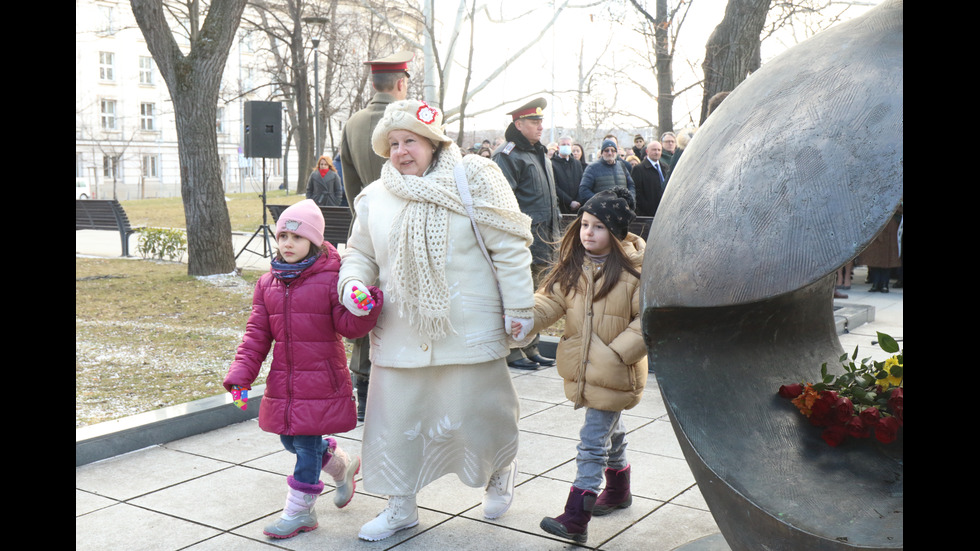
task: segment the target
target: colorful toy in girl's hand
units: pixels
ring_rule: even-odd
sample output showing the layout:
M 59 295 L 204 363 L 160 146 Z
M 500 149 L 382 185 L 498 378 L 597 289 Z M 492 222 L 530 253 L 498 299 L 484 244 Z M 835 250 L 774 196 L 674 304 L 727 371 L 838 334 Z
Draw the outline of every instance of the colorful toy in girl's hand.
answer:
M 231 392 L 235 405 L 244 411 L 247 407 L 249 386 L 245 385 L 232 385 Z
M 361 291 L 355 286 L 350 298 L 357 302 L 358 308 L 369 311 L 373 308 L 375 304 L 372 296 L 362 291 Z

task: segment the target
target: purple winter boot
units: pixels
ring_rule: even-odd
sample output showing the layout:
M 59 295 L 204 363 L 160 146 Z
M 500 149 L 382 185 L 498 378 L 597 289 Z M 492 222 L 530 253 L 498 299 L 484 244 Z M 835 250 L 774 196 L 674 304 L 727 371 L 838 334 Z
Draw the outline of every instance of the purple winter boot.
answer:
M 592 514 L 596 516 L 602 516 L 610 513 L 617 509 L 621 509 L 629 507 L 632 502 L 632 498 L 630 490 L 630 465 L 621 470 L 605 469 L 606 486 L 599 495 L 596 501 Z
M 586 543 L 588 535 L 587 530 L 588 523 L 591 519 L 593 508 L 597 497 L 596 493 L 572 486 L 566 502 L 564 513 L 556 518 L 546 517 L 540 522 L 540 528 L 548 533 L 580 543 Z

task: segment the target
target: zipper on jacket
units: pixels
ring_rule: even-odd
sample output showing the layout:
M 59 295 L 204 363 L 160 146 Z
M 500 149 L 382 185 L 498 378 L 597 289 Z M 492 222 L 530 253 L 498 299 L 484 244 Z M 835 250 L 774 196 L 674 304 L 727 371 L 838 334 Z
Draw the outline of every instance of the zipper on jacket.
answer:
M 289 313 L 290 309 L 290 304 L 289 283 L 284 283 L 285 288 L 283 306 L 283 312 L 286 358 L 286 402 L 283 411 L 284 418 L 283 423 L 285 429 L 283 434 L 290 434 L 290 418 L 289 411 L 291 407 L 293 398 L 293 379 L 292 375 L 293 369 L 292 353 L 291 330 L 290 317 Z
M 586 378 L 586 374 L 590 351 L 591 339 L 593 332 L 593 320 L 594 304 L 593 306 L 595 268 L 594 263 L 587 261 L 583 268 L 586 274 L 587 282 L 585 293 L 585 303 L 587 308 L 586 315 L 586 323 L 584 324 L 587 329 L 587 334 L 582 334 L 582 363 L 580 367 L 579 379 L 577 387 L 578 395 L 577 402 L 581 404 L 584 400 L 584 390 Z

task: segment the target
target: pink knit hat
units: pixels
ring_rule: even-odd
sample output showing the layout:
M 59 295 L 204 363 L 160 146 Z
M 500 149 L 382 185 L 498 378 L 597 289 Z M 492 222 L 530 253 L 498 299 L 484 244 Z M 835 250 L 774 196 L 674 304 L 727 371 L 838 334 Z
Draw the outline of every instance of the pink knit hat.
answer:
M 305 199 L 289 207 L 282 212 L 278 219 L 276 227 L 276 238 L 284 231 L 289 231 L 305 238 L 316 246 L 320 246 L 324 240 L 323 234 L 325 225 L 323 216 L 319 206 L 311 199 Z

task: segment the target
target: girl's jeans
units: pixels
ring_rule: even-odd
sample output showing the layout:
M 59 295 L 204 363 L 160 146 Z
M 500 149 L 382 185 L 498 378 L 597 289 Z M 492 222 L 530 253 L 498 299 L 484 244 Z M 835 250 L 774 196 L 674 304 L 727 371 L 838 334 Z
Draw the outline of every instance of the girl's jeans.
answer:
M 587 408 L 585 415 L 585 421 L 580 432 L 580 442 L 577 448 L 577 474 L 573 487 L 598 493 L 603 483 L 605 468 L 619 470 L 628 466 L 625 455 L 627 444 L 625 437 L 625 428 L 621 419 L 621 413 Z
M 319 480 L 323 457 L 328 449 L 328 444 L 321 436 L 307 435 L 281 435 L 280 439 L 286 450 L 296 455 L 296 463 L 293 475 L 295 480 L 308 484 L 316 484 Z

